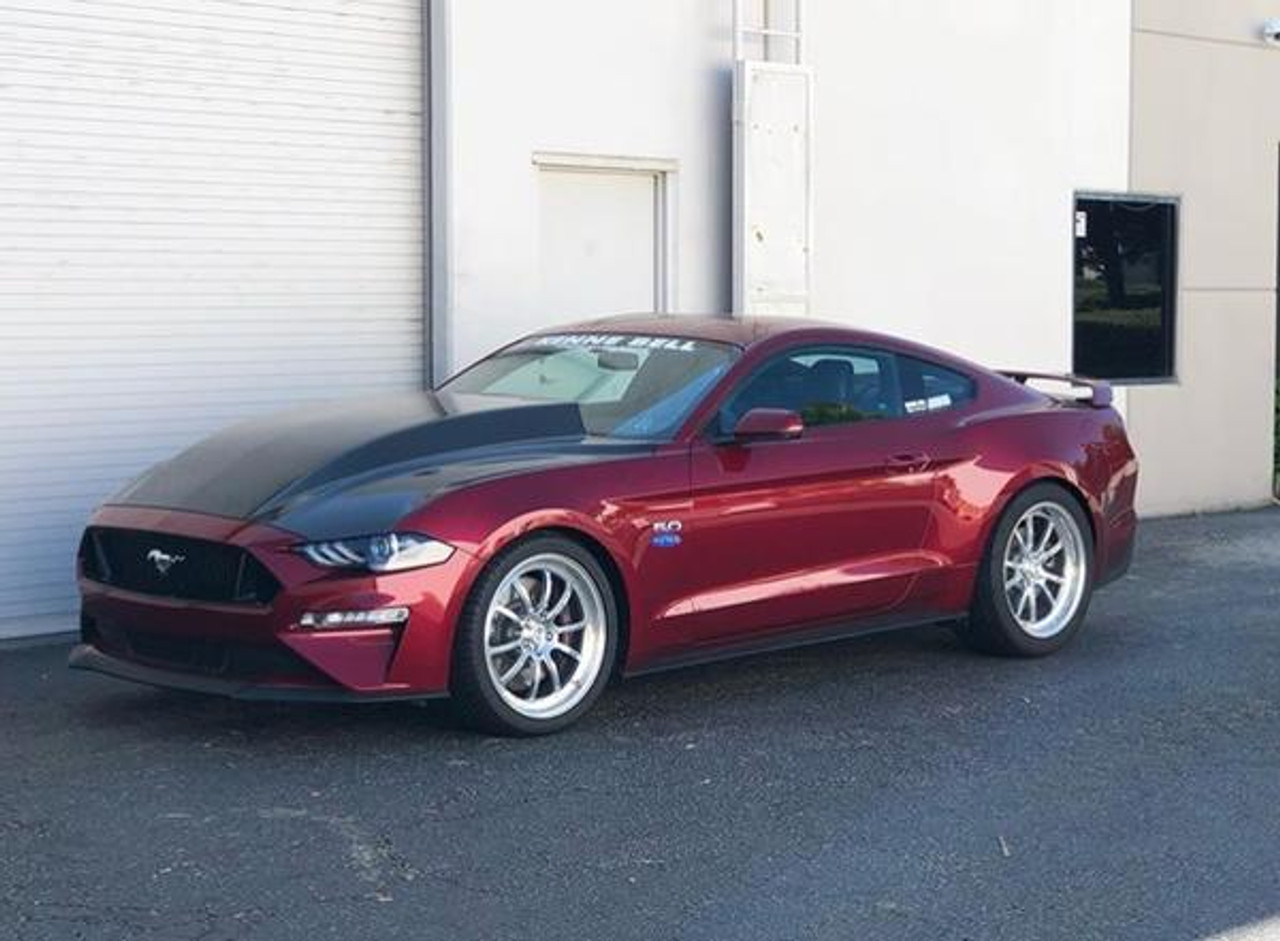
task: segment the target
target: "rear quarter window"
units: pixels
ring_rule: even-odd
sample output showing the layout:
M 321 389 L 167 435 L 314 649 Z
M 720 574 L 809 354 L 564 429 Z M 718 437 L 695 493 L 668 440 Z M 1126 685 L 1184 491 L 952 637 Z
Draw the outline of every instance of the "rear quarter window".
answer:
M 929 413 L 957 407 L 973 401 L 976 396 L 976 382 L 968 375 L 928 361 L 906 356 L 899 356 L 899 374 L 903 399 L 903 411 L 908 416 Z

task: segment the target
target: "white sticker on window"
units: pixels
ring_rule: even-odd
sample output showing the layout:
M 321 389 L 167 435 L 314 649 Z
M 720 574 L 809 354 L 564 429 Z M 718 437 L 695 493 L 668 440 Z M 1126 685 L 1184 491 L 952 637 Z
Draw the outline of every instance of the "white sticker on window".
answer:
M 952 403 L 950 395 L 944 392 L 943 394 L 932 396 L 927 400 L 927 406 L 929 410 L 941 409 L 949 407 Z
M 535 346 L 577 347 L 596 348 L 602 347 L 665 350 L 684 352 L 695 352 L 697 348 L 696 341 L 683 338 L 654 336 L 615 334 L 549 334 L 530 338 L 526 345 Z

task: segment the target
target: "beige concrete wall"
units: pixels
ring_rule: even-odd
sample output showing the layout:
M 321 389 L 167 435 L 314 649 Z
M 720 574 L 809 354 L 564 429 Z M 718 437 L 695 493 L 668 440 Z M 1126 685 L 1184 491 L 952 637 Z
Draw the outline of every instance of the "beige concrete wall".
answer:
M 1069 370 L 1072 339 L 1071 214 L 1075 190 L 1124 190 L 1128 175 L 1130 10 L 1126 1 L 1006 0 L 904 4 L 899 0 L 823 0 L 805 6 L 806 56 L 814 71 L 814 210 L 812 314 L 919 340 L 1001 368 Z
M 1126 413 L 1143 468 L 1138 505 L 1147 515 L 1257 505 L 1270 500 L 1272 484 L 1272 424 L 1275 364 L 1278 179 L 1280 153 L 1280 50 L 1260 41 L 1261 24 L 1268 16 L 1280 15 L 1280 5 L 1259 0 L 1136 0 L 1134 10 L 1131 190 L 1182 196 L 1177 327 L 1177 383 L 1129 388 Z

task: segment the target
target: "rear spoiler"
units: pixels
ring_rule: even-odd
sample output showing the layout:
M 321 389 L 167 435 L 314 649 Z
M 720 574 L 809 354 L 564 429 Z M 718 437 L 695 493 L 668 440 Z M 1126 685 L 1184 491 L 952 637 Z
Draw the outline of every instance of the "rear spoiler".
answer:
M 1000 374 L 1022 385 L 1026 385 L 1029 379 L 1065 384 L 1075 389 L 1087 389 L 1089 393 L 1088 398 L 1073 396 L 1074 400 L 1086 404 L 1091 407 L 1100 409 L 1108 407 L 1112 404 L 1113 396 L 1111 385 L 1107 381 L 1086 378 L 1068 374 L 1061 374 L 1019 371 L 1000 371 Z

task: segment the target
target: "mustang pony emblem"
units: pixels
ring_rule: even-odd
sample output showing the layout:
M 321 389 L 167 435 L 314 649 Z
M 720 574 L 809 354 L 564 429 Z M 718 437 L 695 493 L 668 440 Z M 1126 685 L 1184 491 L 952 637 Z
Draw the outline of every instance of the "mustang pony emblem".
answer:
M 185 560 L 185 556 L 181 554 L 169 554 L 157 548 L 153 548 L 147 554 L 146 559 L 153 565 L 160 576 L 165 576 L 174 565 Z

